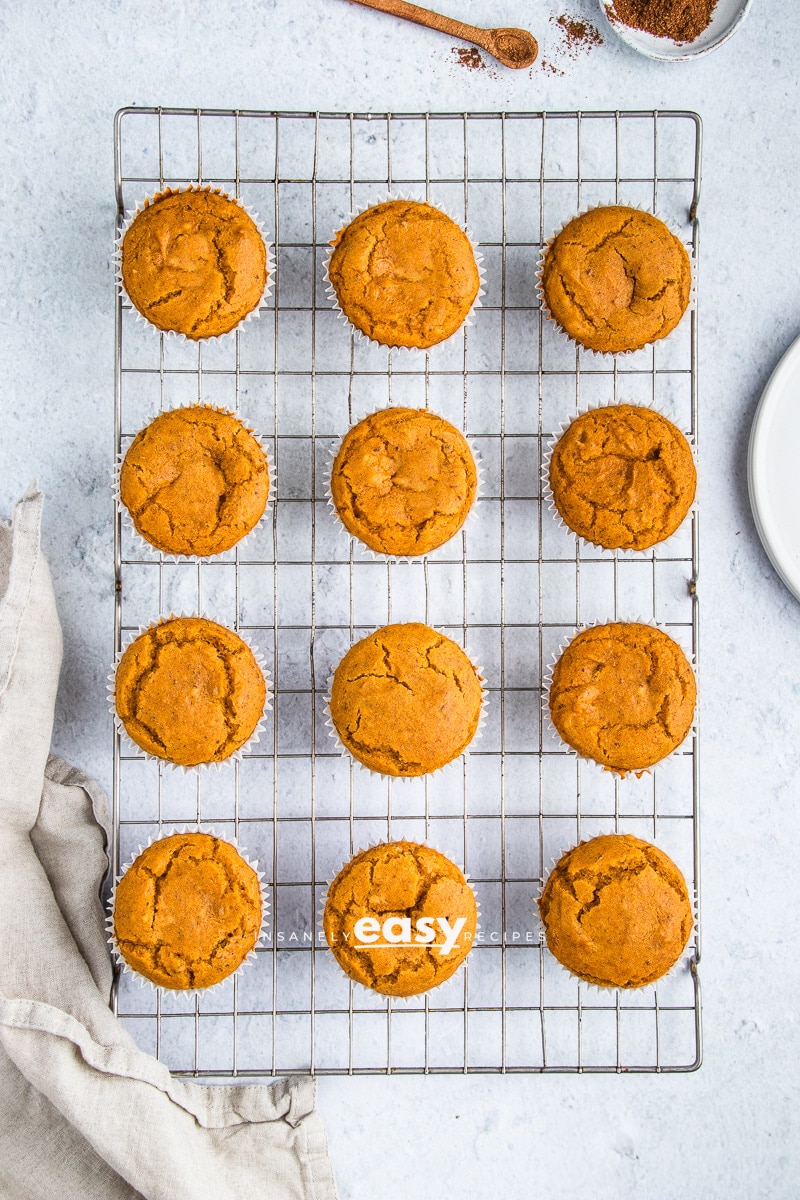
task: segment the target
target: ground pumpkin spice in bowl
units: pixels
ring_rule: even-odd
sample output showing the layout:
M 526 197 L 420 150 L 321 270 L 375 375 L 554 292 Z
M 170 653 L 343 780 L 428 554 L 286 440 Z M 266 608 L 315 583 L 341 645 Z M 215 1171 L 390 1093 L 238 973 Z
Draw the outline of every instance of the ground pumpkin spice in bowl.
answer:
M 717 0 L 614 0 L 605 7 L 610 20 L 650 34 L 684 44 L 693 42 L 708 28 L 717 5 Z

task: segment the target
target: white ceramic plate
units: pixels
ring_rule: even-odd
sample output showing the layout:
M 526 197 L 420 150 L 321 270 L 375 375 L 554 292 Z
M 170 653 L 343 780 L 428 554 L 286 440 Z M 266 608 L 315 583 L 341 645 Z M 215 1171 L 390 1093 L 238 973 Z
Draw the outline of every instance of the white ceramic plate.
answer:
M 786 353 L 774 371 L 763 393 L 753 423 L 748 454 L 748 482 L 751 505 L 758 533 L 766 551 L 776 570 L 790 591 L 800 600 L 800 337 Z
M 710 24 L 704 32 L 691 43 L 677 43 L 670 39 L 658 37 L 643 31 L 633 29 L 611 18 L 610 14 L 613 10 L 613 0 L 599 0 L 600 6 L 616 35 L 636 51 L 651 58 L 667 61 L 683 61 L 707 53 L 720 46 L 731 37 L 740 26 L 753 0 L 718 0 Z

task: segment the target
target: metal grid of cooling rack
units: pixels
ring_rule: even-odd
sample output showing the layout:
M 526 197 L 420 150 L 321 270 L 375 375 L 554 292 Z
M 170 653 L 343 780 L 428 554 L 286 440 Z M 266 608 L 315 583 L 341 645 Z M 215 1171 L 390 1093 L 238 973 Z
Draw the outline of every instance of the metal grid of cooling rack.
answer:
M 542 319 L 534 286 L 540 247 L 566 218 L 595 203 L 623 202 L 653 209 L 679 227 L 697 255 L 701 120 L 687 112 L 389 114 L 296 113 L 128 108 L 115 117 L 117 220 L 160 187 L 202 181 L 223 187 L 257 211 L 276 244 L 276 288 L 257 319 L 221 341 L 195 346 L 157 334 L 118 300 L 116 320 L 116 454 L 157 409 L 200 400 L 228 406 L 250 423 L 269 446 L 277 471 L 277 498 L 270 515 L 235 552 L 198 564 L 169 562 L 133 541 L 116 517 L 115 648 L 135 629 L 171 611 L 204 611 L 246 634 L 268 660 L 276 699 L 260 744 L 239 763 L 198 775 L 175 772 L 129 752 L 114 736 L 114 872 L 148 839 L 178 825 L 201 823 L 233 836 L 265 868 L 272 909 L 266 943 L 243 973 L 206 997 L 188 998 L 117 981 L 113 1005 L 137 1041 L 178 1072 L 214 1077 L 413 1072 L 687 1071 L 701 1062 L 698 932 L 674 974 L 652 987 L 631 993 L 597 991 L 565 975 L 544 948 L 534 902 L 553 857 L 582 837 L 614 829 L 653 839 L 676 859 L 696 893 L 698 885 L 698 754 L 696 734 L 656 772 L 621 781 L 565 752 L 541 715 L 541 684 L 553 650 L 576 626 L 608 618 L 658 620 L 698 659 L 698 522 L 696 512 L 668 544 L 637 556 L 586 550 L 541 506 L 541 463 L 550 437 L 579 406 L 616 399 L 654 404 L 697 438 L 697 310 L 665 342 L 611 362 L 577 350 Z M 433 777 L 412 781 L 379 780 L 339 756 L 324 724 L 324 698 L 329 674 L 351 642 L 382 623 L 423 618 L 465 643 L 483 667 L 490 695 L 489 720 L 472 753 Z M 317 921 L 321 895 L 343 861 L 361 845 L 398 837 L 427 838 L 467 868 L 482 905 L 481 935 L 463 971 L 430 995 L 398 1004 L 349 984 L 326 950 Z M 429 199 L 466 223 L 484 255 L 487 291 L 470 327 L 425 355 L 389 351 L 356 338 L 332 311 L 322 283 L 326 244 L 350 213 L 391 193 Z M 324 499 L 328 453 L 353 421 L 385 404 L 428 405 L 464 429 L 482 454 L 487 481 L 474 518 L 459 537 L 420 563 L 392 565 L 363 556 L 337 526 Z

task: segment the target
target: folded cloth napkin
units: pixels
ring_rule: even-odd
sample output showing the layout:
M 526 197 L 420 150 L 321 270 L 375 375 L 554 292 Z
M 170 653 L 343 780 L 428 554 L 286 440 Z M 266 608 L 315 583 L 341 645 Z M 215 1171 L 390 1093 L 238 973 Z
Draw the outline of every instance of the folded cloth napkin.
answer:
M 0 1196 L 13 1200 L 235 1200 L 335 1200 L 336 1192 L 321 1119 L 314 1109 L 315 1085 L 311 1078 L 265 1086 L 203 1086 L 177 1081 L 159 1061 L 139 1051 L 108 1007 L 112 974 L 105 937 L 101 889 L 107 868 L 108 810 L 102 791 L 79 772 L 48 753 L 61 657 L 61 634 L 48 567 L 39 550 L 42 495 L 34 489 L 18 503 L 12 524 L 0 522 Z

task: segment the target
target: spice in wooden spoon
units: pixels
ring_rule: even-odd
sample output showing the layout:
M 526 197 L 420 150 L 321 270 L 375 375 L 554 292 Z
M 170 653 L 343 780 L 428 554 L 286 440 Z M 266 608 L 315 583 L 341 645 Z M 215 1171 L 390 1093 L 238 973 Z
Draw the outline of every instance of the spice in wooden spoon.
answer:
M 538 43 L 532 35 L 523 29 L 508 27 L 485 29 L 461 22 L 404 0 L 350 0 L 355 3 L 425 26 L 479 46 L 505 66 L 517 69 L 530 67 L 538 55 Z

